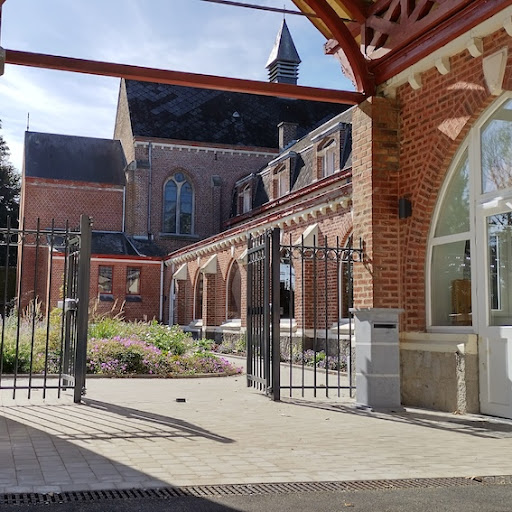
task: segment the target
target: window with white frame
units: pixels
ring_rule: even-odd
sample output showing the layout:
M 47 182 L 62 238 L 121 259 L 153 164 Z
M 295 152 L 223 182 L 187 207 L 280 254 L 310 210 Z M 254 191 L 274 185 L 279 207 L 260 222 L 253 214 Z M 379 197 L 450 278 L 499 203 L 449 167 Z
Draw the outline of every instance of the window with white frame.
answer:
M 433 325 L 445 326 L 456 325 L 471 325 L 471 243 L 470 224 L 469 163 L 467 149 L 462 155 L 454 170 L 445 190 L 443 198 L 438 209 L 438 213 L 431 245 L 431 320 Z
M 190 183 L 182 172 L 178 172 L 169 178 L 164 187 L 164 192 L 163 233 L 178 234 L 193 234 L 193 218 L 194 196 L 193 190 Z
M 335 141 L 331 140 L 326 144 L 322 147 L 321 158 L 321 177 L 326 177 L 332 175 L 336 170 L 336 150 L 337 146 Z
M 429 260 L 428 292 L 430 297 L 429 322 L 430 326 L 470 326 L 474 324 L 472 300 L 472 280 L 487 274 L 487 312 L 489 325 L 511 325 L 512 319 L 512 100 L 505 99 L 489 114 L 484 115 L 471 130 L 460 150 L 449 173 L 437 206 L 431 231 L 428 256 Z M 477 269 L 472 262 L 475 258 L 481 268 Z M 475 247 L 481 248 L 476 254 Z M 473 294 L 480 300 L 480 295 Z
M 286 168 L 286 166 L 278 167 L 274 172 L 274 189 L 275 199 L 282 197 L 290 192 L 290 181 L 289 172 Z
M 248 213 L 252 208 L 252 192 L 251 185 L 247 183 L 240 191 L 238 197 L 238 214 Z

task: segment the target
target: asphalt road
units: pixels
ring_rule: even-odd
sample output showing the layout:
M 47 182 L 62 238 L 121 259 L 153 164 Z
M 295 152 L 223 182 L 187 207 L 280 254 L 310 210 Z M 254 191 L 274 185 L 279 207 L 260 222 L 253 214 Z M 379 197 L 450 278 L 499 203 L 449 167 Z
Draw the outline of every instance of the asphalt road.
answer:
M 482 485 L 463 487 L 342 492 L 321 492 L 224 497 L 209 500 L 191 497 L 162 499 L 124 499 L 74 503 L 30 505 L 0 505 L 1 512 L 105 512 L 275 512 L 414 512 L 418 511 L 467 512 L 512 512 L 512 485 Z

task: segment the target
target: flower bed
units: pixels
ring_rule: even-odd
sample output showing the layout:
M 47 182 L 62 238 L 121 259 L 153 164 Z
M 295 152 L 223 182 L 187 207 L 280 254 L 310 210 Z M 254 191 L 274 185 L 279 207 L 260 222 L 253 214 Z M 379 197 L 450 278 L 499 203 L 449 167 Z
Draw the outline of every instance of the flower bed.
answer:
M 241 369 L 232 365 L 226 360 L 208 352 L 198 352 L 190 351 L 179 354 L 168 351 L 164 351 L 146 341 L 119 337 L 108 339 L 91 339 L 88 348 L 87 373 L 99 374 L 107 376 L 124 376 L 137 375 L 182 376 L 200 374 L 213 374 L 232 375 L 241 373 Z
M 187 376 L 208 374 L 223 375 L 232 375 L 241 373 L 241 368 L 237 368 L 226 360 L 212 353 L 210 343 L 203 340 L 196 341 L 176 326 L 170 327 L 153 322 L 125 322 L 118 318 L 105 317 L 93 320 L 89 327 L 89 337 L 87 355 L 87 373 L 114 377 L 141 375 L 155 375 L 165 377 Z M 11 314 L 5 321 L 3 327 L 2 360 L 0 364 L 1 371 L 5 374 L 10 373 L 58 374 L 61 370 L 62 332 L 63 334 L 61 310 L 55 309 L 50 316 L 48 326 L 45 319 L 38 310 L 34 319 L 33 313 L 21 315 Z

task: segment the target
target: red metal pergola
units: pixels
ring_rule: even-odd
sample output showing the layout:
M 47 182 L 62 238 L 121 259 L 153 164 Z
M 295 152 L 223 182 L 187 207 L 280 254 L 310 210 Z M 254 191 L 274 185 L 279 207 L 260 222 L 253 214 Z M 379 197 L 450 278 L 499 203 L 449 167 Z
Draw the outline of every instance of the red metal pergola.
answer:
M 147 81 L 265 95 L 350 104 L 357 104 L 374 94 L 377 86 L 495 14 L 512 4 L 511 0 L 292 0 L 301 12 L 307 15 L 310 20 L 326 38 L 326 53 L 334 54 L 340 61 L 347 75 L 353 80 L 357 91 L 344 91 L 240 79 L 159 69 L 27 52 L 10 49 L 5 49 L 5 63 L 10 64 Z M 6 0 L 0 0 L 0 26 L 2 6 Z

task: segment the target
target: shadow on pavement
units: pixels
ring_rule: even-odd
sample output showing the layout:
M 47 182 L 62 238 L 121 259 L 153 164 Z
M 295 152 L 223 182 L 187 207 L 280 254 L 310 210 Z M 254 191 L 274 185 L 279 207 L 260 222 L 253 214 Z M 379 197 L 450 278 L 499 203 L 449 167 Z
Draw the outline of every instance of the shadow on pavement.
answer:
M 58 407 L 46 406 L 2 406 L 0 412 L 0 511 L 25 510 L 23 502 L 16 504 L 16 498 L 34 494 L 50 495 L 54 498 L 56 494 L 86 491 L 99 490 L 164 488 L 175 489 L 181 488 L 145 472 L 112 459 L 98 450 L 91 450 L 83 446 L 79 432 L 79 416 L 74 416 L 69 423 L 73 410 L 86 408 L 63 406 Z M 146 509 L 139 508 L 141 500 L 90 500 L 77 498 L 77 502 L 52 503 L 56 510 L 71 511 L 83 511 L 155 510 L 150 507 Z M 188 503 L 193 502 L 194 507 L 189 510 L 197 511 L 234 512 L 239 510 L 202 497 L 188 497 Z M 26 505 L 31 510 L 48 509 L 48 503 Z M 166 501 L 174 511 L 181 498 Z M 63 431 L 76 424 L 76 433 L 69 435 Z M 188 431 L 195 432 L 193 425 L 184 425 Z M 48 414 L 41 414 L 41 408 Z M 85 416 L 81 423 L 86 423 Z
M 487 418 L 480 416 L 461 415 L 446 413 L 437 413 L 433 411 L 426 411 L 409 408 L 404 412 L 374 412 L 370 410 L 358 408 L 354 405 L 332 404 L 294 398 L 284 398 L 283 402 L 306 407 L 318 408 L 331 411 L 371 418 L 403 423 L 469 435 L 484 438 L 512 438 L 512 421 L 495 418 Z
M 163 433 L 168 432 L 171 437 L 175 437 L 180 434 L 183 437 L 203 437 L 216 442 L 225 443 L 234 443 L 232 439 L 216 434 L 194 424 L 178 419 L 150 412 L 104 402 L 87 398 L 83 398 L 82 403 L 90 410 L 96 410 L 114 415 L 119 418 L 125 418 L 131 420 L 136 420 L 150 426 L 152 430 L 156 430 Z

